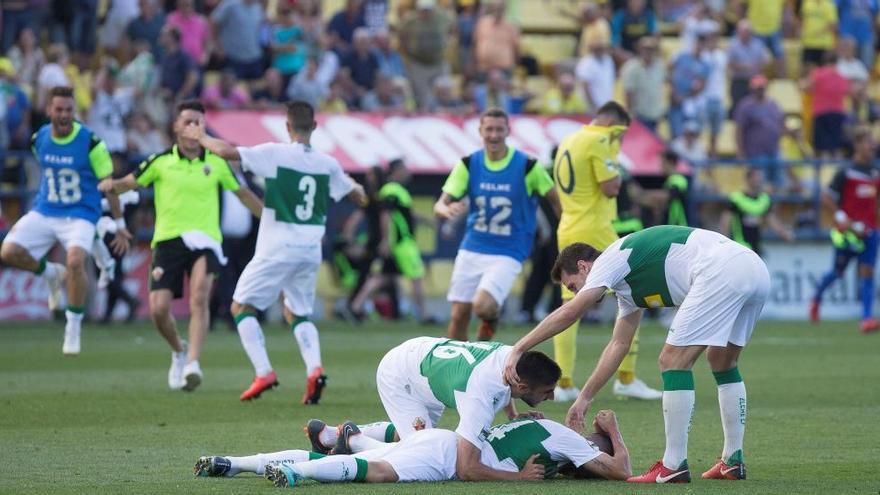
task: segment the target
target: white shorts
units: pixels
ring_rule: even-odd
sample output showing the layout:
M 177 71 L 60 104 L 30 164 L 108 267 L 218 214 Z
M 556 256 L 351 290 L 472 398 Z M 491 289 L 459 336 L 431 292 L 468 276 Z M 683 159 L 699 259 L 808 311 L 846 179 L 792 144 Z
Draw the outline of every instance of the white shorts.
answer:
M 734 253 L 719 252 L 719 261 L 708 266 L 695 277 L 690 289 L 673 320 L 666 341 L 668 345 L 678 346 L 701 345 L 724 347 L 730 343 L 743 347 L 749 340 L 769 293 L 770 279 L 766 265 L 755 252 L 738 250 Z
M 456 479 L 457 436 L 455 432 L 442 429 L 431 429 L 418 432 L 403 439 L 389 448 L 381 448 L 360 453 L 355 455 L 368 461 L 382 460 L 389 463 L 397 474 L 400 482 L 425 481 L 446 481 Z
M 49 217 L 32 210 L 19 219 L 6 237 L 4 242 L 9 242 L 20 246 L 27 250 L 34 259 L 39 260 L 45 256 L 57 241 L 67 250 L 73 247 L 80 247 L 87 253 L 91 254 L 96 232 L 96 225 L 84 219 L 73 217 Z
M 420 391 L 429 389 L 426 378 L 418 372 L 421 360 L 426 353 L 426 349 L 436 344 L 436 338 L 422 337 L 410 340 L 394 348 L 385 355 L 377 368 L 376 379 L 378 392 L 389 419 L 394 425 L 399 436 L 403 439 L 422 429 L 434 428 L 446 407 L 433 397 L 426 397 Z
M 478 290 L 483 290 L 489 293 L 501 307 L 504 302 L 522 268 L 522 263 L 511 257 L 502 255 L 490 255 L 478 253 L 462 249 L 458 251 L 455 261 L 447 298 L 451 302 L 472 302 Z
M 309 316 L 313 311 L 320 260 L 280 261 L 261 258 L 253 258 L 244 269 L 237 283 L 233 296 L 234 301 L 252 306 L 260 310 L 265 310 L 278 299 L 279 294 L 283 294 L 285 306 L 296 316 Z

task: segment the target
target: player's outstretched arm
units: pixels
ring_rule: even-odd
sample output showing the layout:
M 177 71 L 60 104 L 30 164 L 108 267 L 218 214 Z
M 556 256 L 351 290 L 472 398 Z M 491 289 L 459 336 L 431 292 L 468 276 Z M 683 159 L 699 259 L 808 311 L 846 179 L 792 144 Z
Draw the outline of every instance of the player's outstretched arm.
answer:
M 249 188 L 243 185 L 234 193 L 245 206 L 246 206 L 253 216 L 260 218 L 261 216 L 264 204 L 254 192 Z
M 110 177 L 104 179 L 99 182 L 98 187 L 99 191 L 106 194 L 111 193 L 120 194 L 129 190 L 135 189 L 139 187 L 134 174 L 129 174 L 119 179 L 114 179 Z
M 583 431 L 584 417 L 589 408 L 594 397 L 616 372 L 622 361 L 628 353 L 636 331 L 640 323 L 643 311 L 640 309 L 617 319 L 611 339 L 605 348 L 594 370 L 581 391 L 579 396 L 569 410 L 566 419 L 567 426 L 577 431 Z
M 632 476 L 631 462 L 628 450 L 623 440 L 615 414 L 610 410 L 601 410 L 597 415 L 594 424 L 598 432 L 607 435 L 611 441 L 613 455 L 602 453 L 597 457 L 578 468 L 578 474 L 588 477 L 598 477 L 606 479 L 623 481 Z
M 231 144 L 219 139 L 208 136 L 205 130 L 205 123 L 202 117 L 197 124 L 187 125 L 181 133 L 180 137 L 186 139 L 198 141 L 200 145 L 214 154 L 228 161 L 241 161 L 241 157 L 236 147 Z
M 352 190 L 348 193 L 347 198 L 359 206 L 363 207 L 367 205 L 368 201 L 368 198 L 362 185 L 349 178 L 353 182 L 353 186 Z
M 508 384 L 512 386 L 520 382 L 516 371 L 516 366 L 522 354 L 563 331 L 581 318 L 588 309 L 596 305 L 604 296 L 606 287 L 598 287 L 578 292 L 575 297 L 558 308 L 537 325 L 533 330 L 519 340 L 514 346 L 505 366 L 504 376 Z
M 544 479 L 544 466 L 533 462 L 538 454 L 532 456 L 520 472 L 499 471 L 483 464 L 480 458 L 481 450 L 459 435 L 458 440 L 456 466 L 456 474 L 459 479 L 465 481 L 536 481 Z

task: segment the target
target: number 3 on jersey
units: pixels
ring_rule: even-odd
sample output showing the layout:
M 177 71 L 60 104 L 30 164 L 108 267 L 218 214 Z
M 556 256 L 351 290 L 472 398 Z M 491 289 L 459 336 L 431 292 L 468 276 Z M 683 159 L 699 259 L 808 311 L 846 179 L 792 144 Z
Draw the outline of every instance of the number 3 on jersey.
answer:
M 492 211 L 487 225 L 487 200 L 486 196 L 478 196 L 473 199 L 478 209 L 477 217 L 473 227 L 475 231 L 484 233 L 487 232 L 494 235 L 505 236 L 511 236 L 511 227 L 509 223 L 506 223 L 512 212 L 512 203 L 510 198 L 502 196 L 493 196 L 488 199 L 489 207 Z
M 82 196 L 80 185 L 80 177 L 77 171 L 72 169 L 64 168 L 59 169 L 47 168 L 44 173 L 46 180 L 47 194 L 46 198 L 51 203 L 73 204 L 79 202 Z
M 277 170 L 277 177 L 266 179 L 266 191 L 264 201 L 266 208 L 274 210 L 276 221 L 298 224 L 324 225 L 327 207 L 329 199 L 329 176 L 321 174 L 308 174 L 279 166 Z

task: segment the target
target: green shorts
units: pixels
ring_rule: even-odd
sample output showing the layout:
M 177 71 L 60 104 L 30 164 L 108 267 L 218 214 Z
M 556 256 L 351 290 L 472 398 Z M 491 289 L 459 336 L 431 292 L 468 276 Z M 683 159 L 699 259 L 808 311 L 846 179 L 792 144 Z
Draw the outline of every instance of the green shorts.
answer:
M 411 238 L 407 238 L 399 241 L 392 248 L 392 254 L 398 270 L 405 277 L 411 279 L 418 279 L 424 277 L 425 272 L 424 265 L 419 248 L 415 240 Z

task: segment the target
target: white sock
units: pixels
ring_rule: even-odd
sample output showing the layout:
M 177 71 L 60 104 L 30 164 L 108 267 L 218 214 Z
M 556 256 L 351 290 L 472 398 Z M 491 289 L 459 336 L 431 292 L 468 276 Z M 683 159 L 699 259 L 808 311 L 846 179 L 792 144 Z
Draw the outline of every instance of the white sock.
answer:
M 297 464 L 293 464 L 291 468 L 300 475 L 316 481 L 325 482 L 350 481 L 355 480 L 361 481 L 366 477 L 367 461 L 348 455 L 334 455 L 315 460 Z
M 47 262 L 44 270 L 41 275 L 47 279 L 58 279 L 65 269 L 64 266 L 58 263 L 51 262 Z
M 310 452 L 303 450 L 289 450 L 271 453 L 263 453 L 250 456 L 237 457 L 227 456 L 231 464 L 231 469 L 225 476 L 234 476 L 241 472 L 252 472 L 260 475 L 264 474 L 266 465 L 272 462 L 279 462 L 298 463 L 305 462 L 311 459 Z
M 393 442 L 396 430 L 393 424 L 387 421 L 378 422 L 362 425 L 357 425 L 363 435 L 377 441 L 385 443 Z
M 96 238 L 93 243 L 92 255 L 96 264 L 99 269 L 104 270 L 114 261 L 110 252 L 105 243 L 100 239 Z
M 334 447 L 338 438 L 338 431 L 336 427 L 330 426 L 326 426 L 319 434 L 319 439 L 320 443 L 326 447 Z
M 361 433 L 349 437 L 349 446 L 353 452 L 357 453 L 369 450 L 385 447 L 389 445 L 383 441 L 379 441 L 369 437 Z
M 65 312 L 66 319 L 65 332 L 68 333 L 72 333 L 78 335 L 81 331 L 81 325 L 84 315 L 83 313 L 78 313 L 67 310 Z
M 242 345 L 254 368 L 256 376 L 264 376 L 269 374 L 273 370 L 266 351 L 264 335 L 258 320 L 255 316 L 249 314 L 237 321 L 237 327 Z
M 718 386 L 718 397 L 724 436 L 724 445 L 722 459 L 726 462 L 739 451 L 739 459 L 733 459 L 742 463 L 742 452 L 747 412 L 747 396 L 744 381 L 732 383 L 728 383 Z
M 321 358 L 319 337 L 317 328 L 311 321 L 305 320 L 295 324 L 293 332 L 299 346 L 300 352 L 306 367 L 306 375 L 308 376 L 316 369 L 322 367 Z
M 662 462 L 666 468 L 676 470 L 687 458 L 687 449 L 688 435 L 695 402 L 695 390 L 674 390 L 663 392 L 662 402 L 664 418 L 666 439 L 666 447 Z

